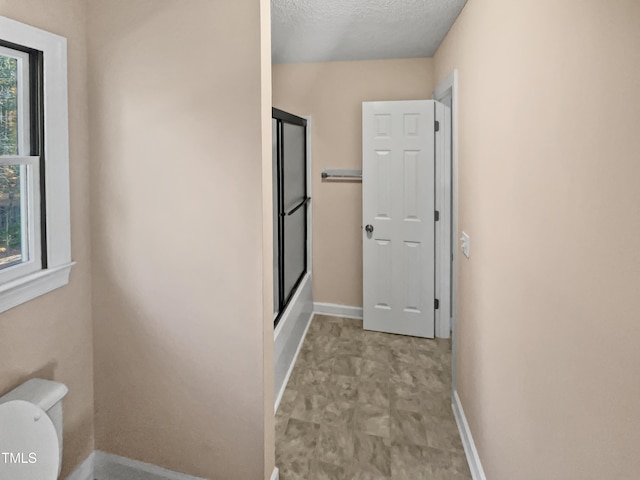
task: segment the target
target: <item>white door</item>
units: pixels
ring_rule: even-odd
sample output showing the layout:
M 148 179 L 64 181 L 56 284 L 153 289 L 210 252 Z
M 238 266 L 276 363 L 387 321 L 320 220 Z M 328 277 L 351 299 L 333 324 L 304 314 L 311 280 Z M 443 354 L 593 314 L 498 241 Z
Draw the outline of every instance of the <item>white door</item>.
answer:
M 435 100 L 415 101 L 363 102 L 363 316 L 365 329 L 430 338 L 434 337 L 435 278 Z

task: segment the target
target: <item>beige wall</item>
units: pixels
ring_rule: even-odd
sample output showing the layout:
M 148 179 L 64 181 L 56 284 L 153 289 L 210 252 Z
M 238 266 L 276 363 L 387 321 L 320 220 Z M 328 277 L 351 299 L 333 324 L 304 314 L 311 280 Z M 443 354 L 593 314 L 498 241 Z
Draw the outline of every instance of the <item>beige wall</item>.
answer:
M 272 425 L 273 409 L 272 368 L 265 368 L 273 341 L 270 313 L 271 284 L 264 280 L 263 241 L 270 242 L 270 227 L 263 227 L 263 215 L 271 222 L 270 208 L 263 209 L 263 197 L 270 199 L 270 191 L 263 193 L 263 163 L 270 175 L 270 114 L 260 82 L 270 67 L 261 54 L 261 39 L 268 34 L 268 24 L 261 15 L 266 0 L 261 1 L 89 0 L 90 103 L 93 163 L 92 188 L 95 344 L 96 448 L 207 478 L 269 478 L 273 461 Z
M 362 168 L 361 103 L 367 101 L 426 99 L 431 98 L 433 87 L 433 60 L 424 58 L 416 59 L 340 62 L 273 65 L 273 106 L 298 115 L 312 115 L 312 152 L 313 170 L 312 174 L 313 242 L 313 289 L 314 301 L 362 307 L 362 183 L 321 181 L 321 171 L 325 168 Z
M 640 137 L 637 131 L 640 124 L 640 3 L 635 0 L 600 1 L 470 0 L 435 57 L 437 80 L 443 79 L 454 67 L 459 69 L 460 95 L 460 227 L 471 236 L 471 260 L 462 259 L 459 270 L 458 389 L 488 478 L 492 480 L 636 479 L 640 470 L 640 409 L 639 289 L 640 179 Z
M 83 0 L 61 0 L 54 2 L 43 0 L 16 1 L 0 0 L 0 15 L 64 36 L 68 41 L 69 127 L 70 145 L 71 244 L 73 260 L 77 262 L 72 271 L 69 285 L 0 314 L 0 395 L 30 378 L 37 377 L 63 382 L 71 389 L 64 403 L 64 454 L 62 472 L 62 479 L 94 449 L 93 418 L 93 372 L 89 211 L 87 199 L 89 194 L 89 172 L 86 81 L 87 75 L 85 30 L 86 8 Z

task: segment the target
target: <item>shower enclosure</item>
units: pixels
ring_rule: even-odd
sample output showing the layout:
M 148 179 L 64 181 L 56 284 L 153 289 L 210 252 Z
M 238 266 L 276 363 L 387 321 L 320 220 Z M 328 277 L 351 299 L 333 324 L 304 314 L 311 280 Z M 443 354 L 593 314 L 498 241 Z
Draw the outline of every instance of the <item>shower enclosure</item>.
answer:
M 274 280 L 274 325 L 276 325 L 295 293 L 297 288 L 308 270 L 307 260 L 308 238 L 307 210 L 310 199 L 307 194 L 307 154 L 306 137 L 307 121 L 301 117 L 273 108 L 272 113 L 273 143 L 273 180 Z

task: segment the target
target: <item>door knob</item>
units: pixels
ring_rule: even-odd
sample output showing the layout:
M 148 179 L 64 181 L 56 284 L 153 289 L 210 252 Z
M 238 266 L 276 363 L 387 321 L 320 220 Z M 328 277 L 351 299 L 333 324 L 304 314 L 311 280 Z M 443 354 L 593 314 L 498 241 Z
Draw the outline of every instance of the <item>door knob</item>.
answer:
M 369 225 L 366 225 L 365 229 L 367 233 L 372 233 L 374 230 L 373 226 L 371 224 L 367 224 Z

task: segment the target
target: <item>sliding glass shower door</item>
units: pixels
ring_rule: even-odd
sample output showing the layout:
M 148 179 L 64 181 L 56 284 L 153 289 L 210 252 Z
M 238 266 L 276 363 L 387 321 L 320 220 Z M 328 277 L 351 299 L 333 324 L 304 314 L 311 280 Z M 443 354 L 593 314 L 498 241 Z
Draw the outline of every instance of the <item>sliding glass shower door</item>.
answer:
M 274 322 L 277 323 L 299 284 L 307 271 L 307 207 L 310 199 L 307 195 L 306 120 L 278 109 L 272 109 L 273 140 L 274 222 Z

